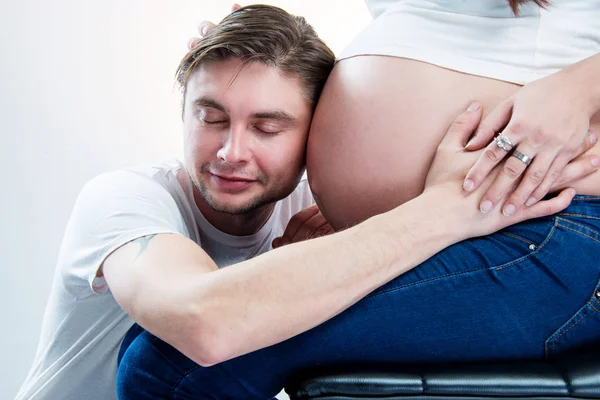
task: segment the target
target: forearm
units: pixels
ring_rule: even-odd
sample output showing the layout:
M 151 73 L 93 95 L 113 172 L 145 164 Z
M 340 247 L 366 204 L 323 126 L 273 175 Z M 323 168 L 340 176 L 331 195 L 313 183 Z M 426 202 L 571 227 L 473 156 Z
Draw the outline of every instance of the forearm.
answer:
M 562 71 L 570 76 L 574 81 L 576 85 L 581 88 L 581 92 L 586 98 L 589 105 L 589 112 L 590 116 L 600 112 L 600 81 L 599 77 L 600 71 L 600 54 L 596 54 L 566 68 Z
M 374 217 L 357 226 L 333 235 L 284 247 L 239 264 L 212 273 L 203 283 L 201 303 L 203 314 L 199 320 L 211 325 L 214 335 L 218 362 L 280 342 L 309 329 L 335 316 L 380 286 L 427 259 L 442 249 L 463 238 L 457 229 L 459 212 L 449 203 L 440 204 L 438 196 L 424 195 L 388 213 Z

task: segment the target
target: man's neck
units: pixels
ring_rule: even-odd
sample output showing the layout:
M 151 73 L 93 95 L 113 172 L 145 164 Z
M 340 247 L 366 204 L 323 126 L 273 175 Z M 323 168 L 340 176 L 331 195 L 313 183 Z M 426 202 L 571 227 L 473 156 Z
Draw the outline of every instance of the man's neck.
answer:
M 251 235 L 257 233 L 269 219 L 275 207 L 275 203 L 269 204 L 259 208 L 251 212 L 242 214 L 233 214 L 217 211 L 208 205 L 202 196 L 194 189 L 194 199 L 198 208 L 208 222 L 219 230 L 230 235 L 243 236 Z

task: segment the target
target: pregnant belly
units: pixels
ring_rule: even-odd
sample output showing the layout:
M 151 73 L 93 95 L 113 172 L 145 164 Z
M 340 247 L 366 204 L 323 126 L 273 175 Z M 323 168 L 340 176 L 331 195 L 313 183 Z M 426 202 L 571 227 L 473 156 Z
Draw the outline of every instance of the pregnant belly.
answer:
M 414 60 L 379 56 L 359 56 L 339 62 L 334 69 L 321 96 L 312 124 L 308 142 L 307 167 L 309 182 L 323 213 L 335 228 L 339 229 L 356 224 L 371 216 L 387 211 L 421 194 L 435 150 L 453 119 L 475 99 L 483 105 L 484 116 L 498 104 L 517 90 L 519 85 L 461 73 Z M 600 188 L 598 178 L 594 177 L 578 183 L 578 193 L 595 194 L 593 188 Z

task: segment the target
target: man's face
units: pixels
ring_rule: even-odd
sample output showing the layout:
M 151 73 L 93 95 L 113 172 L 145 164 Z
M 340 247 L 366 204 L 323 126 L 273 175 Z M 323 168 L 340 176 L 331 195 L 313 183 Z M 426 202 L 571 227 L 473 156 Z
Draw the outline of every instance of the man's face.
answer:
M 298 79 L 281 75 L 277 69 L 258 62 L 247 63 L 240 71 L 241 63 L 236 57 L 222 61 L 205 61 L 191 75 L 187 85 L 184 114 L 184 153 L 186 166 L 197 191 L 205 202 L 214 210 L 234 214 L 248 213 L 285 197 L 293 191 L 303 173 L 306 142 L 312 113 L 311 105 L 303 95 L 301 85 Z

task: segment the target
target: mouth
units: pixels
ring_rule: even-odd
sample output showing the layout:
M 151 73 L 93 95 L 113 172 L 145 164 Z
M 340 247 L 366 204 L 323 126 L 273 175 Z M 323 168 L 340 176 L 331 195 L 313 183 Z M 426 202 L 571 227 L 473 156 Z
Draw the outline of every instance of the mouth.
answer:
M 211 173 L 211 180 L 219 187 L 223 189 L 237 191 L 245 189 L 256 181 L 251 179 L 236 176 L 219 174 Z
M 253 182 L 254 180 L 242 177 L 233 176 L 229 175 L 225 175 L 221 174 L 211 173 L 211 175 L 223 180 L 238 182 Z

